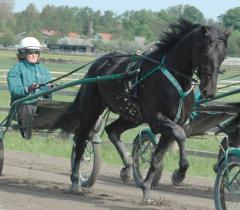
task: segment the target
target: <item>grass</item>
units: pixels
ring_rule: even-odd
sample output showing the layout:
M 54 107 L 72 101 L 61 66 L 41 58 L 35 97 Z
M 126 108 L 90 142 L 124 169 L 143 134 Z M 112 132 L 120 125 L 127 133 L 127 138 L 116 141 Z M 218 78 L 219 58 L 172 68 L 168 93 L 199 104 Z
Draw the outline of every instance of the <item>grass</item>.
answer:
M 0 96 L 1 98 L 0 103 L 0 107 L 9 107 L 10 105 L 10 95 L 8 91 L 0 90 Z
M 30 140 L 26 140 L 22 138 L 19 132 L 7 132 L 4 138 L 4 142 L 5 146 L 6 149 L 20 151 L 25 152 L 29 152 L 37 154 L 41 154 L 60 157 L 69 158 L 71 153 L 72 143 L 72 142 L 68 140 L 64 140 L 51 137 L 45 137 L 35 136 Z
M 72 141 L 68 140 L 63 140 L 58 138 L 48 137 L 40 137 L 35 135 L 31 140 L 26 140 L 22 138 L 19 132 L 9 132 L 5 135 L 4 140 L 5 148 L 9 150 L 13 150 L 26 152 L 30 152 L 36 154 L 55 156 L 59 157 L 63 157 L 69 159 L 70 157 L 72 145 Z M 188 175 L 196 176 L 213 177 L 216 175 L 213 171 L 213 166 L 216 162 L 216 159 L 189 156 L 190 167 L 188 171 Z M 115 165 L 119 165 L 119 170 L 122 165 L 121 159 L 113 145 L 109 143 L 105 143 L 109 140 L 104 140 L 102 144 L 102 159 L 104 163 L 109 164 Z M 178 167 L 179 156 L 177 151 L 173 150 L 166 153 L 164 161 L 165 165 L 163 171 L 172 172 Z M 206 140 L 202 148 L 209 148 L 213 143 Z M 197 147 L 197 149 L 202 150 L 199 146 L 194 144 L 190 139 L 189 143 L 195 146 L 192 147 Z M 217 144 L 216 141 L 212 150 L 217 150 Z M 131 152 L 131 147 L 128 147 L 130 154 Z

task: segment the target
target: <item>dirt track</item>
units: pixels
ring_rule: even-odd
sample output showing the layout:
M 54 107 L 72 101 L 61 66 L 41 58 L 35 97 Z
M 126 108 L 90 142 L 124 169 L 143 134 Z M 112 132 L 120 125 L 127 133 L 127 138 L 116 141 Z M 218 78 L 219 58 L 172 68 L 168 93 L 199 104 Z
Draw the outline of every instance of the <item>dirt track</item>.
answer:
M 152 190 L 152 195 L 156 202 L 154 205 L 143 205 L 141 202 L 142 194 L 141 190 L 136 187 L 133 181 L 129 183 L 124 183 L 120 180 L 119 175 L 120 168 L 103 165 L 101 168 L 101 176 L 95 185 L 89 189 L 83 189 L 81 193 L 77 194 L 70 193 L 68 189 L 70 185 L 69 174 L 69 161 L 65 159 L 34 155 L 27 153 L 23 153 L 11 151 L 5 151 L 5 162 L 3 175 L 0 179 L 0 210 L 67 210 L 86 209 L 91 210 L 95 209 L 124 210 L 150 209 L 171 210 L 213 210 L 214 208 L 212 197 L 212 193 L 213 180 L 194 177 L 187 177 L 183 185 L 174 187 L 171 183 L 169 174 L 164 174 L 160 184 L 155 190 Z

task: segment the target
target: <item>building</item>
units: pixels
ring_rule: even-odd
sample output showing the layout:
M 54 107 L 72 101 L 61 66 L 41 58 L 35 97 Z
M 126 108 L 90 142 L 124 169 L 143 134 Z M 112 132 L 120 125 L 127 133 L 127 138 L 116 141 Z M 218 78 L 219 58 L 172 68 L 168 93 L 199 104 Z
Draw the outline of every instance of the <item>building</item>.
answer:
M 113 39 L 113 35 L 108 33 L 97 33 L 97 35 L 96 35 L 98 39 L 104 40 L 108 40 L 109 41 Z
M 49 50 L 49 52 L 54 52 L 58 53 L 62 52 L 67 53 L 93 53 L 94 51 L 94 47 L 89 45 L 81 45 L 65 44 L 48 44 L 47 46 Z
M 52 37 L 60 34 L 59 33 L 59 32 L 55 30 L 50 30 L 45 29 L 41 30 L 42 34 L 46 37 Z

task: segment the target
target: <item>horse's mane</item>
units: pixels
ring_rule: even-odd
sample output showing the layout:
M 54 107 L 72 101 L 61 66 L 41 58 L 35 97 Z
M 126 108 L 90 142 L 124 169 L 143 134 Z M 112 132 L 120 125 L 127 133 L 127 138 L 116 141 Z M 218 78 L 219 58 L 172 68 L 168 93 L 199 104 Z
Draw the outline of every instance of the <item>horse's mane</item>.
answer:
M 161 51 L 165 53 L 170 49 L 172 49 L 181 38 L 191 31 L 200 26 L 200 24 L 193 24 L 193 23 L 181 18 L 177 22 L 172 24 L 169 26 L 169 30 L 160 35 L 159 44 L 158 42 L 156 46 L 161 49 Z

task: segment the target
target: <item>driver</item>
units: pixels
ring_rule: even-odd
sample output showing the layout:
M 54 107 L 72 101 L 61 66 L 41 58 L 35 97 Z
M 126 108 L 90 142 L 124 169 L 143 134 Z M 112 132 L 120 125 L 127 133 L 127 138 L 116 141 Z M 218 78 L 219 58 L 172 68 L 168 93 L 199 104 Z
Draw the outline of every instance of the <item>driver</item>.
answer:
M 47 68 L 40 64 L 39 61 L 41 46 L 40 42 L 36 38 L 32 37 L 24 37 L 20 42 L 18 46 L 17 55 L 18 61 L 9 71 L 7 78 L 8 86 L 11 96 L 11 103 L 16 100 L 34 93 L 37 91 L 47 90 L 50 86 L 41 86 L 39 85 L 51 81 L 51 76 Z M 31 104 L 21 104 L 17 109 L 17 118 L 22 136 L 26 139 L 30 139 L 32 135 L 32 126 L 33 120 L 37 110 L 37 105 Z M 43 97 L 43 98 L 47 99 L 52 97 L 48 95 Z

